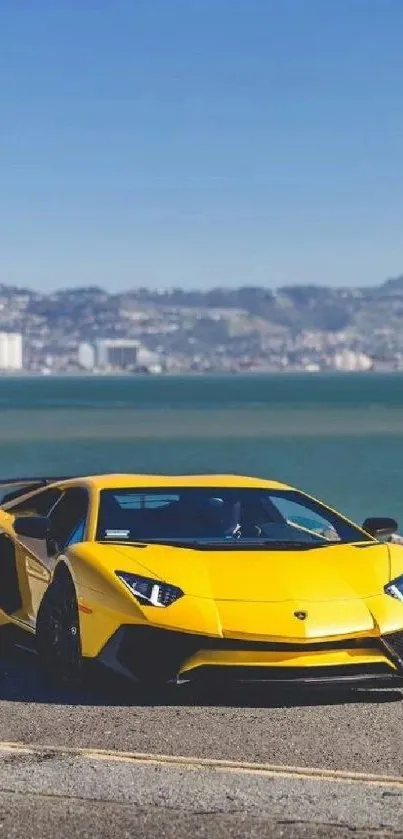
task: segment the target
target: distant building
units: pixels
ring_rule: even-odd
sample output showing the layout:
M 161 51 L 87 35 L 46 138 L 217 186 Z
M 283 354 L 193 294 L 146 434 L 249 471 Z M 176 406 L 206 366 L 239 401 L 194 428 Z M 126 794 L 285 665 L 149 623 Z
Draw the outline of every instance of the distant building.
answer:
M 95 349 L 93 345 L 88 343 L 81 343 L 78 348 L 78 364 L 82 369 L 90 371 L 94 370 L 95 366 L 96 356 Z
M 367 371 L 373 368 L 373 361 L 367 354 L 360 352 L 356 352 L 346 349 L 345 349 L 334 355 L 334 366 L 337 370 L 350 372 L 355 371 Z
M 19 371 L 23 369 L 23 346 L 22 335 L 19 333 L 14 333 L 0 332 L 0 370 L 5 371 Z
M 100 339 L 95 342 L 96 363 L 96 367 L 100 369 L 107 369 L 111 368 L 123 370 L 136 367 L 137 363 L 138 348 L 139 344 L 138 341 L 119 339 Z
M 162 372 L 162 365 L 161 365 L 158 353 L 150 351 L 144 347 L 140 346 L 138 350 L 137 359 L 137 365 L 140 370 L 144 370 L 148 372 L 157 374 Z
M 120 339 L 97 339 L 93 344 L 89 343 L 80 343 L 78 350 L 78 363 L 83 369 L 90 370 L 124 370 L 136 368 L 137 364 L 139 345 L 139 341 Z

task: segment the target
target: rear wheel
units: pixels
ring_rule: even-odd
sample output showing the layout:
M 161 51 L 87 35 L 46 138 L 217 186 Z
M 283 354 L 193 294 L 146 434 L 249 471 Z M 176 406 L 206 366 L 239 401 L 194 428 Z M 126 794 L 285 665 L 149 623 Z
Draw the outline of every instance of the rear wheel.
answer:
M 38 613 L 36 631 L 37 647 L 41 662 L 47 676 L 53 681 L 60 683 L 74 683 L 80 680 L 82 673 L 82 662 L 78 607 L 74 584 L 67 570 L 59 574 L 49 587 L 43 598 Z

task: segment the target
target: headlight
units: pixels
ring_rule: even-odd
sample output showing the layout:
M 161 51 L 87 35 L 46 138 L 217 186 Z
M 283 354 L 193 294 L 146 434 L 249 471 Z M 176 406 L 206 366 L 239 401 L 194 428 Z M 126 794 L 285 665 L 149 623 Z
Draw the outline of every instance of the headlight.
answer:
M 137 600 L 144 605 L 150 605 L 158 607 L 167 607 L 184 595 L 184 593 L 180 588 L 160 581 L 129 573 L 123 572 L 116 572 L 117 576 L 122 580 Z
M 384 587 L 385 593 L 396 599 L 397 599 L 403 602 L 403 574 L 397 578 L 393 580 Z

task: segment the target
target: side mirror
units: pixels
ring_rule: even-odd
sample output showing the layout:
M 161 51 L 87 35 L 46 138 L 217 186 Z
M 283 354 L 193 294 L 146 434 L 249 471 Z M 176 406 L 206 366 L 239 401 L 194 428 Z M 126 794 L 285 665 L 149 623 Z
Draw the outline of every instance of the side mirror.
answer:
M 365 519 L 362 527 L 367 533 L 377 539 L 385 538 L 395 533 L 398 529 L 398 525 L 397 521 L 391 518 L 381 517 L 372 517 Z
M 17 535 L 29 538 L 45 540 L 49 537 L 49 522 L 46 516 L 22 516 L 15 519 L 13 525 L 14 530 Z

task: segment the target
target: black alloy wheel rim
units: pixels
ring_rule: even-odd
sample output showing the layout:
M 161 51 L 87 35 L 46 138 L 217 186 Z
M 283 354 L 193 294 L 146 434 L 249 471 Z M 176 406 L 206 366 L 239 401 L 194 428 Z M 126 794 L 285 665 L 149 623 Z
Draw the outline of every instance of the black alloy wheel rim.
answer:
M 44 623 L 43 629 L 42 646 L 47 664 L 58 672 L 60 671 L 67 676 L 76 675 L 80 664 L 79 631 L 77 617 L 72 603 L 65 601 L 59 604 L 53 604 Z

